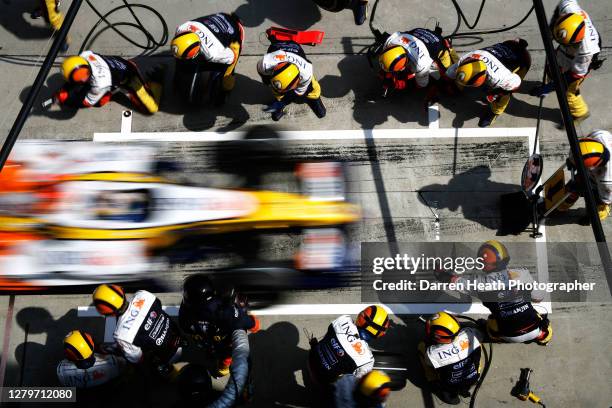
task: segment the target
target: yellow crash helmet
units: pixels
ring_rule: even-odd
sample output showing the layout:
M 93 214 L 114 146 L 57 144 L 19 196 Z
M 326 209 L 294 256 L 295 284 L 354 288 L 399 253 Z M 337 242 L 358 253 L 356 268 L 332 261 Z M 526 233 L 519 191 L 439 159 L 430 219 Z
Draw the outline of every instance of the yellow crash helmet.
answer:
M 102 284 L 96 288 L 93 294 L 93 302 L 98 312 L 103 315 L 117 315 L 122 313 L 127 308 L 127 303 L 124 291 L 120 286 L 112 284 Z
M 171 43 L 171 47 L 173 54 L 175 58 L 188 60 L 199 56 L 201 43 L 200 38 L 197 34 L 193 32 L 188 31 L 186 32 L 180 33 L 175 36 Z
M 361 378 L 358 384 L 358 392 L 369 400 L 380 403 L 385 402 L 391 391 L 391 378 L 386 374 L 377 370 L 373 370 Z
M 406 51 L 403 47 L 399 45 L 395 45 L 385 49 L 379 56 L 378 60 L 381 68 L 384 71 L 393 73 L 402 71 L 406 68 L 408 56 Z
M 484 271 L 489 272 L 502 270 L 507 267 L 510 260 L 510 257 L 507 248 L 500 242 L 496 240 L 489 240 L 482 244 L 479 249 L 477 255 L 478 257 L 483 259 L 484 267 Z
M 587 169 L 592 170 L 606 163 L 609 159 L 609 152 L 601 142 L 591 138 L 587 137 L 579 140 L 579 147 L 582 159 L 584 164 Z
M 61 66 L 61 70 L 62 74 L 66 81 L 73 82 L 83 83 L 88 81 L 91 73 L 91 68 L 87 60 L 80 56 L 70 56 L 64 60 Z
M 388 314 L 384 308 L 380 306 L 372 305 L 360 312 L 355 323 L 359 331 L 360 336 L 365 340 L 368 341 L 373 338 L 383 337 L 390 324 Z
M 553 28 L 553 36 L 558 43 L 565 45 L 572 45 L 579 44 L 584 39 L 585 33 L 585 20 L 583 16 L 577 13 L 570 13 L 562 15 L 558 18 Z
M 459 64 L 456 73 L 456 78 L 455 80 L 458 85 L 465 87 L 478 87 L 483 85 L 486 79 L 487 70 L 486 65 L 482 60 L 468 58 Z
M 455 317 L 445 312 L 438 312 L 429 318 L 426 323 L 426 335 L 429 340 L 435 343 L 451 343 L 454 338 L 460 330 L 460 325 Z
M 281 62 L 274 68 L 270 83 L 274 91 L 280 93 L 284 93 L 294 89 L 298 86 L 300 72 L 297 65 L 287 62 Z
M 83 364 L 91 366 L 95 362 L 94 351 L 95 347 L 91 334 L 79 330 L 75 330 L 68 333 L 64 339 L 63 343 L 65 355 L 67 359 L 76 363 L 79 368 L 88 368 L 83 366 Z

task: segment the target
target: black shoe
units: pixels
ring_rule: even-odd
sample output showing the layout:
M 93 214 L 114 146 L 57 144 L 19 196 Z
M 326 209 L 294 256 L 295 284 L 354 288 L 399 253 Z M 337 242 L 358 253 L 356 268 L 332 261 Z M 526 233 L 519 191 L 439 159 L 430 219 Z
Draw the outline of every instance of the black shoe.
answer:
M 307 99 L 307 103 L 318 118 L 322 118 L 326 116 L 326 109 L 323 103 L 320 98 L 319 99 L 313 100 Z
M 353 11 L 355 23 L 357 25 L 361 25 L 366 21 L 367 17 L 367 1 L 357 0 L 356 4 L 353 7 Z
M 482 128 L 490 126 L 495 120 L 496 119 L 498 115 L 495 114 L 489 110 L 487 110 L 485 114 L 481 117 L 479 121 L 478 126 Z
M 444 402 L 450 405 L 458 405 L 462 402 L 461 401 L 457 393 L 445 391 L 443 390 L 439 390 L 437 394 L 440 399 Z
M 285 113 L 284 109 L 282 109 L 272 112 L 272 118 L 274 121 L 278 121 L 283 117 Z
M 33 19 L 37 19 L 41 17 L 42 17 L 42 9 L 40 8 L 38 8 L 34 10 L 30 13 L 30 18 Z
M 68 41 L 65 40 L 62 45 L 61 44 L 60 51 L 61 53 L 65 53 L 67 52 L 69 48 L 69 44 Z

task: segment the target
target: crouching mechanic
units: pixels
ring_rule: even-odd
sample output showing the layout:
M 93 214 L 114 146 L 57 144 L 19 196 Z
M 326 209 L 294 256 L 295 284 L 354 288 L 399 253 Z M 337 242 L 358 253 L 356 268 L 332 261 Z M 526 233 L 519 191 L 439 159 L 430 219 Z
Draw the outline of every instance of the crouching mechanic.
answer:
M 455 81 L 460 88 L 467 87 L 480 87 L 486 84 L 487 90 L 487 99 L 489 106 L 480 118 L 478 127 L 488 127 L 494 122 L 498 115 L 502 114 L 508 106 L 511 94 L 519 88 L 523 79 L 530 68 L 531 58 L 527 48 L 528 43 L 522 39 L 511 40 L 465 54 L 459 60 L 446 71 L 446 75 Z
M 219 105 L 224 103 L 226 94 L 233 90 L 235 83 L 235 71 L 242 48 L 244 37 L 244 29 L 236 14 L 217 13 L 183 23 L 177 28 L 175 36 L 171 44 L 172 51 L 176 61 L 175 84 L 192 84 L 194 77 L 204 71 L 214 73 L 218 81 L 211 81 L 210 90 L 213 102 Z M 182 89 L 183 96 L 189 100 L 189 89 Z
M 133 61 L 115 56 L 105 56 L 89 51 L 84 51 L 79 55 L 66 58 L 61 66 L 61 72 L 67 83 L 53 96 L 53 102 L 59 104 L 78 108 L 99 107 L 104 105 L 110 101 L 113 94 L 119 91 L 123 92 L 137 108 L 145 113 L 154 113 L 158 111 L 162 88 L 160 76 L 163 72 L 158 69 L 153 72 L 150 81 L 145 80 L 139 69 Z
M 334 383 L 334 407 L 339 408 L 384 408 L 384 404 L 388 397 L 391 391 L 391 380 L 389 376 L 382 371 L 372 370 L 359 379 L 353 374 L 344 375 Z
M 449 40 L 444 38 L 440 29 L 433 31 L 422 28 L 418 28 L 405 32 L 395 32 L 388 37 L 378 57 L 381 70 L 379 75 L 383 81 L 384 94 L 387 94 L 389 89 L 401 90 L 406 88 L 409 80 L 414 77 L 416 88 L 426 88 L 430 84 L 430 80 L 437 81 L 445 77 L 446 70 L 457 61 L 458 57 Z M 434 99 L 437 94 L 437 86 L 431 86 L 427 97 L 428 101 Z
M 324 387 L 336 381 L 343 374 L 353 374 L 358 380 L 373 369 L 374 363 L 374 357 L 367 343 L 384 335 L 390 324 L 387 312 L 380 306 L 372 305 L 360 312 L 355 323 L 349 315 L 340 316 L 329 325 L 327 332 L 321 340 L 314 338 L 310 339 L 309 366 L 311 377 L 315 383 Z
M 147 359 L 154 364 L 161 375 L 168 375 L 172 370 L 172 364 L 178 361 L 182 353 L 182 341 L 179 330 L 168 314 L 164 312 L 160 301 L 154 294 L 143 290 L 137 291 L 131 301 L 127 301 L 123 288 L 113 284 L 104 284 L 97 287 L 93 294 L 93 302 L 98 312 L 103 315 L 117 317 L 117 323 L 113 335 L 121 352 L 130 363 L 140 363 Z
M 605 130 L 596 130 L 584 138 L 579 139 L 579 146 L 583 162 L 589 173 L 589 177 L 588 188 L 593 188 L 597 202 L 597 209 L 600 220 L 604 220 L 610 215 L 612 200 L 612 167 L 610 164 L 610 153 L 612 150 L 612 134 Z M 584 193 L 585 183 L 577 176 L 574 181 L 570 181 L 565 187 L 567 191 L 571 193 L 561 205 L 556 209 L 559 211 L 568 211 Z M 571 169 L 575 166 L 574 160 L 571 155 L 567 162 Z
M 483 259 L 484 267 L 483 274 L 466 275 L 468 274 L 457 275 L 451 274 L 447 275 L 446 281 L 462 283 L 465 288 L 468 283 L 489 284 L 502 283 L 505 290 L 466 292 L 481 299 L 484 306 L 490 310 L 491 314 L 483 325 L 491 341 L 514 343 L 535 343 L 545 346 L 551 340 L 553 331 L 549 320 L 538 313 L 531 302 L 541 302 L 544 298 L 545 292 L 538 290 L 534 290 L 528 293 L 509 288 L 510 281 L 518 281 L 525 284 L 533 282 L 531 275 L 527 269 L 519 268 L 509 268 L 510 255 L 506 247 L 500 242 L 496 240 L 491 240 L 482 244 L 478 250 L 477 257 Z
M 212 352 L 217 361 L 217 371 L 214 375 L 218 378 L 230 374 L 235 347 L 245 331 L 255 332 L 259 330 L 259 320 L 254 316 L 248 313 L 246 297 L 235 293 L 231 288 L 224 293 L 216 287 L 210 279 L 204 274 L 193 274 L 186 278 L 183 287 L 183 299 L 179 311 L 179 325 L 184 332 L 191 336 L 199 347 L 205 348 Z
M 80 389 L 96 387 L 106 384 L 121 375 L 126 366 L 126 360 L 122 357 L 97 351 L 94 342 L 90 334 L 79 330 L 75 330 L 68 333 L 64 339 L 63 344 L 66 358 L 59 363 L 57 367 L 57 373 L 58 379 L 61 385 L 67 387 L 75 387 Z
M 555 9 L 550 25 L 553 37 L 559 44 L 556 55 L 558 64 L 567 84 L 566 96 L 570 111 L 575 121 L 582 121 L 589 116 L 588 106 L 580 93 L 580 86 L 592 70 L 599 69 L 604 61 L 598 58 L 601 50 L 601 39 L 590 17 L 579 5 L 576 0 L 562 0 Z M 529 92 L 533 96 L 542 96 L 554 90 L 554 83 L 550 83 L 536 87 Z
M 482 335 L 477 329 L 470 327 L 462 328 L 459 322 L 451 314 L 440 312 L 431 316 L 426 323 L 426 340 L 418 345 L 419 356 L 425 371 L 426 378 L 442 401 L 449 404 L 456 405 L 460 403 L 459 395 L 466 397 L 470 396 L 470 388 L 475 385 L 479 378 L 484 365 L 481 359 L 481 345 Z
M 267 106 L 264 111 L 272 114 L 272 119 L 277 122 L 284 114 L 286 105 L 297 100 L 304 100 L 310 107 L 317 117 L 322 118 L 326 115 L 326 110 L 321 100 L 321 88 L 313 73 L 313 66 L 307 58 L 303 48 L 297 43 L 293 41 L 281 41 L 273 40 L 271 44 L 263 58 L 258 62 L 257 69 L 264 83 L 270 86 L 276 101 Z

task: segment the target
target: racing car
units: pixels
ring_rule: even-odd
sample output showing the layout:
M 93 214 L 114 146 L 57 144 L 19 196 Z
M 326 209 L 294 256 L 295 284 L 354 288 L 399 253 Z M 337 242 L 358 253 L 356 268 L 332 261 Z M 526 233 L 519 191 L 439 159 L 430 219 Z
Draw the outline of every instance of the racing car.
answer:
M 340 165 L 336 163 L 305 163 L 300 166 L 299 173 L 304 186 L 308 186 L 309 194 L 204 187 L 180 184 L 154 173 L 155 149 L 151 147 L 134 147 L 70 143 L 70 150 L 60 143 L 24 143 L 16 147 L 10 160 L 0 175 L 0 231 L 11 231 L 43 233 L 52 238 L 67 240 L 126 240 L 143 239 L 153 248 L 170 246 L 183 236 L 190 234 L 217 234 L 253 230 L 271 230 L 344 225 L 359 220 L 360 214 L 358 207 L 344 201 L 342 189 L 328 186 L 340 185 Z M 313 186 L 324 185 L 323 193 L 318 195 Z

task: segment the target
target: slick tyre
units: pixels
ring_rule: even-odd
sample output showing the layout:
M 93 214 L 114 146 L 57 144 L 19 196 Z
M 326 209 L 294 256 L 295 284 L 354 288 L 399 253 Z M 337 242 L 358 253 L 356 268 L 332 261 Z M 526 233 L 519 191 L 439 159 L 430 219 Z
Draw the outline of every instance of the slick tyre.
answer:
M 174 82 L 176 91 L 184 104 L 191 106 L 200 106 L 205 103 L 204 99 L 207 92 L 209 77 L 208 72 L 200 71 L 199 66 L 191 62 L 177 61 Z
M 240 176 L 244 179 L 243 187 L 252 188 L 257 188 L 262 186 L 262 178 L 267 173 L 283 170 L 285 162 L 285 153 L 283 144 L 278 133 L 266 126 L 257 126 L 250 129 L 242 140 L 227 142 L 218 146 L 216 162 L 217 167 L 223 171 Z
M 351 0 L 314 0 L 315 3 L 320 7 L 328 11 L 334 12 L 338 12 L 347 8 L 349 8 L 351 4 Z

